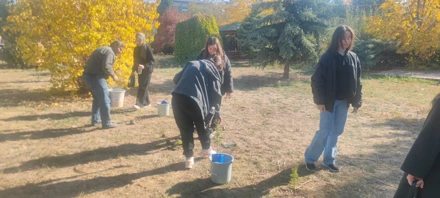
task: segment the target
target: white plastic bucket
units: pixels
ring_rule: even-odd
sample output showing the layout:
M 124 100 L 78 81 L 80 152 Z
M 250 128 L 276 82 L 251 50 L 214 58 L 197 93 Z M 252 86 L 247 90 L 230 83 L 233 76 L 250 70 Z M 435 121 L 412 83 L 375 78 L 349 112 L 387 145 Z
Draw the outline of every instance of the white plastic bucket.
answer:
M 228 154 L 221 153 L 217 153 L 219 154 L 214 154 L 210 157 L 211 165 L 211 179 L 214 183 L 221 184 L 225 184 L 229 182 L 230 182 L 232 175 L 232 163 L 234 160 L 233 156 L 232 156 Z
M 160 103 L 162 102 L 157 102 L 158 108 L 158 115 L 161 116 L 169 116 L 170 112 L 169 113 L 170 105 L 169 103 L 165 104 Z
M 120 89 L 117 88 L 113 89 L 109 89 L 109 93 L 111 102 L 111 107 L 123 107 L 124 100 L 125 94 L 125 89 Z

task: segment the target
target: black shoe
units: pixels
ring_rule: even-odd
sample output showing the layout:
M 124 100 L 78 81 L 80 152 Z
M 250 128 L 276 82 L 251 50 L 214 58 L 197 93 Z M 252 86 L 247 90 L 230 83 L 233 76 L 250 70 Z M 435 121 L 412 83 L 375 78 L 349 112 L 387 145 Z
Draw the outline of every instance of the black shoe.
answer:
M 119 126 L 116 124 L 109 124 L 111 125 L 104 126 L 101 128 L 106 129 L 115 128 Z
M 314 163 L 306 163 L 306 165 L 305 166 L 308 171 L 312 171 L 312 172 L 316 171 L 316 167 Z
M 331 172 L 339 172 L 339 168 L 333 164 L 327 165 L 326 166 L 323 162 L 322 164 L 323 166 L 327 168 L 329 168 L 327 169 Z

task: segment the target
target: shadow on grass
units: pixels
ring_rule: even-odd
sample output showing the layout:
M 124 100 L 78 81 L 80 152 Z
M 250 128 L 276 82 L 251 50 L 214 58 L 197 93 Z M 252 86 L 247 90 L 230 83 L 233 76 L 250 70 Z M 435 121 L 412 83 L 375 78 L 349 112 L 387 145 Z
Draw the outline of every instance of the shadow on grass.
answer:
M 149 86 L 149 94 L 158 93 L 171 94 L 172 91 L 174 87 L 174 83 L 171 78 L 162 83 L 161 84 L 152 82 Z M 126 93 L 127 95 L 134 96 L 136 97 L 137 95 L 138 87 L 133 87 L 135 88 L 130 88 Z
M 135 155 L 146 155 L 151 153 L 156 150 L 162 149 L 175 146 L 171 142 L 171 140 L 175 140 L 179 138 L 179 136 L 175 136 L 177 137 L 168 138 L 150 142 L 145 144 L 125 144 L 117 146 L 108 147 L 100 148 L 93 150 L 72 154 L 59 156 L 50 156 L 44 157 L 37 159 L 28 161 L 21 164 L 20 166 L 3 169 L 3 174 L 9 174 L 39 169 L 45 167 L 58 168 L 74 166 L 80 164 L 84 164 L 92 162 L 104 161 L 105 160 L 114 159 L 126 156 Z
M 0 103 L 0 107 L 14 107 L 19 106 L 23 104 L 36 103 L 44 102 L 45 103 L 51 103 L 50 98 L 51 100 L 51 97 L 47 91 L 47 90 L 42 89 L 34 90 L 29 90 L 9 89 L 4 89 L 0 91 L 0 101 L 3 101 Z
M 11 141 L 17 141 L 27 139 L 33 140 L 38 139 L 55 138 L 72 135 L 82 134 L 91 132 L 96 130 L 99 128 L 87 129 L 83 127 L 74 127 L 76 128 L 71 128 L 51 129 L 47 129 L 40 131 L 29 131 L 23 132 L 7 133 L 3 133 L 5 132 L 0 133 L 0 142 Z
M 272 72 L 268 72 L 264 75 L 245 75 L 234 79 L 234 83 L 235 89 L 244 90 L 244 91 L 255 90 L 259 88 L 266 87 L 276 87 L 291 86 L 291 85 L 299 82 L 303 83 L 310 84 L 310 81 L 308 79 L 300 78 L 296 77 L 297 73 L 291 75 L 289 79 L 282 79 L 283 73 Z
M 159 115 L 145 115 L 143 116 L 138 116 L 134 118 L 136 119 L 148 119 L 160 117 Z
M 270 190 L 275 187 L 286 185 L 289 183 L 290 177 L 291 169 L 286 169 L 269 178 L 254 185 L 245 186 L 236 188 L 214 189 L 210 189 L 218 185 L 214 183 L 209 178 L 203 179 L 198 179 L 194 181 L 189 182 L 185 182 L 179 183 L 169 189 L 167 192 L 169 196 L 175 195 L 179 195 L 182 197 L 262 197 L 269 194 Z
M 172 91 L 175 85 L 172 79 L 169 79 L 164 82 L 165 83 L 159 84 L 154 84 L 154 83 L 151 85 L 149 90 L 153 93 L 160 93 L 171 94 Z
M 41 115 L 29 115 L 17 116 L 4 119 L 2 120 L 7 121 L 29 121 L 44 120 L 48 119 L 53 120 L 60 120 L 68 118 L 77 117 L 91 116 L 91 112 L 79 111 L 74 111 L 76 112 L 60 113 L 53 113 Z
M 393 118 L 395 119 L 390 119 L 386 120 L 381 123 L 370 124 L 371 127 L 376 128 L 390 127 L 394 129 L 395 130 L 401 130 L 410 132 L 414 134 L 417 133 L 417 135 L 420 131 L 425 121 L 425 119 L 419 119 L 397 118 Z
M 321 191 L 325 193 L 324 197 L 358 198 L 365 197 L 393 197 L 403 173 L 400 168 L 410 148 L 413 144 L 416 136 L 421 130 L 424 120 L 399 118 L 397 119 L 390 119 L 376 125 L 371 125 L 374 127 L 380 127 L 389 126 L 396 132 L 384 133 L 377 135 L 367 137 L 370 138 L 379 138 L 389 140 L 393 140 L 385 143 L 379 141 L 371 146 L 374 152 L 366 154 L 359 153 L 349 156 L 340 155 L 339 159 L 339 165 L 343 164 L 345 167 L 340 171 L 349 171 L 358 172 L 353 178 L 341 185 L 336 185 L 328 183 L 322 187 Z
M 378 80 L 383 81 L 404 82 L 414 82 L 425 83 L 433 85 L 437 85 L 440 84 L 440 82 L 438 79 L 434 79 L 420 78 L 409 76 L 400 76 L 396 74 L 394 75 L 384 75 L 370 72 L 370 73 L 363 74 L 362 77 L 364 79 Z
M 1 120 L 5 121 L 28 121 L 47 120 L 45 119 L 54 120 L 61 120 L 69 118 L 90 116 L 92 115 L 91 111 L 73 111 L 75 112 L 59 113 L 53 113 L 41 115 L 33 115 L 17 116 L 4 119 Z M 111 110 L 111 114 L 128 114 L 136 111 L 136 109 L 130 108 L 127 108 L 123 109 L 117 109 Z
M 46 80 L 30 80 L 28 81 L 9 81 L 6 83 L 11 84 L 20 84 L 35 83 L 46 83 L 50 81 Z
M 239 78 L 234 78 L 234 85 L 235 89 L 247 91 L 250 90 L 255 90 L 262 87 L 273 87 L 277 85 L 278 81 L 282 80 L 281 77 L 282 77 L 282 73 L 270 73 L 266 75 L 248 75 L 242 76 Z
M 80 179 L 73 181 L 55 182 L 58 180 L 51 180 L 33 184 L 29 184 L 3 190 L 0 191 L 0 197 L 28 197 L 32 194 L 32 197 L 54 197 L 67 198 L 79 196 L 121 187 L 131 184 L 135 180 L 145 177 L 164 174 L 183 170 L 183 164 L 179 162 L 161 168 L 135 173 L 128 173 L 115 176 L 101 177 L 96 177 L 92 179 Z
M 51 75 L 49 71 L 37 71 L 29 75 L 36 76 L 41 76 L 39 77 L 44 76 L 50 76 Z

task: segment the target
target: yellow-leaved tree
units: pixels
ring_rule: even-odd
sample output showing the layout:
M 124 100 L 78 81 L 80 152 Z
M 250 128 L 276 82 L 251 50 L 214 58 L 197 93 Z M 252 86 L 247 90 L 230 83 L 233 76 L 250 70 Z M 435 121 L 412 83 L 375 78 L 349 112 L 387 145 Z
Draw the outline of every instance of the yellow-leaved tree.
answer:
M 158 4 L 147 4 L 142 0 L 26 0 L 19 0 L 10 10 L 10 15 L 7 19 L 8 25 L 4 27 L 4 31 L 12 31 L 20 33 L 17 44 L 28 64 L 37 65 L 39 69 L 50 71 L 52 87 L 56 90 L 67 91 L 77 91 L 83 88 L 81 77 L 83 69 L 90 54 L 97 48 L 101 46 L 107 46 L 116 39 L 123 41 L 126 45 L 124 52 L 117 59 L 113 68 L 120 79 L 119 83 L 110 81 L 110 86 L 117 86 L 121 87 L 126 85 L 131 71 L 134 44 L 136 31 L 145 33 L 149 42 L 153 41 L 153 30 L 160 25 L 157 21 L 158 15 L 156 11 Z
M 220 2 L 204 1 L 204 3 L 191 3 L 189 6 L 189 12 L 193 15 L 205 15 L 209 16 L 211 15 L 215 17 L 218 25 L 220 26 L 237 22 L 241 22 L 245 18 L 246 18 L 251 11 L 252 4 L 256 3 L 258 0 L 231 0 L 226 3 L 224 2 Z
M 435 55 L 440 49 L 439 35 L 440 35 L 440 0 L 403 0 L 399 1 L 393 0 L 386 0 L 381 6 L 378 15 L 368 18 L 367 32 L 372 34 L 381 39 L 397 41 L 399 46 L 398 52 L 410 54 L 412 58 L 417 57 L 425 60 Z
M 231 24 L 229 23 L 239 22 L 243 21 L 249 14 L 251 12 L 252 6 L 252 5 L 258 1 L 254 0 L 230 0 L 228 4 L 224 7 L 224 17 L 222 23 L 219 25 Z

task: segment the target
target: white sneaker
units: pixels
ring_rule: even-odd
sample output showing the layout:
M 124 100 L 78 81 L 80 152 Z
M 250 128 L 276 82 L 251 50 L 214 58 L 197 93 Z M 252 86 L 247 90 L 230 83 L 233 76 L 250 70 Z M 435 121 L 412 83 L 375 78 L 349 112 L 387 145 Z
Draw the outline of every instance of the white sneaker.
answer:
M 132 106 L 136 109 L 141 109 L 141 107 L 135 104 L 135 105 Z
M 189 157 L 191 158 L 187 158 L 185 164 L 185 168 L 188 169 L 192 169 L 194 164 L 194 157 Z
M 202 151 L 200 154 L 202 157 L 207 158 L 211 157 L 211 155 L 218 153 L 210 148 L 209 149 L 203 150 Z
M 215 137 L 216 133 L 216 131 L 214 130 L 212 131 L 211 131 L 209 136 L 211 140 L 212 139 Z

